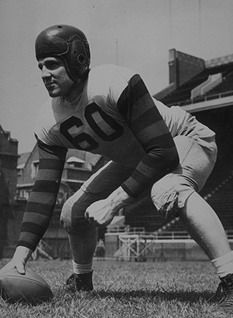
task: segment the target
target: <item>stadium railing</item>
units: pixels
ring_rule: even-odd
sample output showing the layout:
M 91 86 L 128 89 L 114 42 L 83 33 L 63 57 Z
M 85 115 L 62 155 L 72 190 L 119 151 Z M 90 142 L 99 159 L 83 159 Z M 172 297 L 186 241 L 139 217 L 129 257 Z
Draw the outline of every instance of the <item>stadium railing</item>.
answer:
M 168 239 L 172 240 L 176 239 L 191 239 L 191 238 L 190 234 L 186 231 L 164 231 L 148 232 L 147 233 L 143 227 L 135 227 L 130 228 L 126 227 L 114 227 L 107 231 L 108 234 L 113 233 L 111 234 L 128 235 L 139 235 L 151 237 L 156 240 Z M 227 230 L 226 232 L 228 239 L 229 239 L 233 240 L 233 229 L 231 230 Z
M 200 96 L 193 99 L 187 99 L 187 100 L 176 103 L 176 105 L 180 105 L 180 106 L 184 105 L 191 104 L 203 101 L 205 101 L 213 99 L 217 99 L 233 95 L 233 90 L 228 90 L 230 91 L 227 91 L 220 93 L 208 95 Z

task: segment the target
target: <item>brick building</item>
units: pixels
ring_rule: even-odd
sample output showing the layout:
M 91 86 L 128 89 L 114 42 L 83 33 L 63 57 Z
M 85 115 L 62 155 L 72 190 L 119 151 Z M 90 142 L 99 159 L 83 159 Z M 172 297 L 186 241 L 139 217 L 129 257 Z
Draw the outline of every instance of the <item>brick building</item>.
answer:
M 18 142 L 16 139 L 12 138 L 9 131 L 5 131 L 0 124 L 0 167 L 5 177 L 7 185 L 9 189 L 9 192 L 10 200 L 13 201 L 15 195 L 17 179 L 17 174 L 16 170 L 18 157 Z
M 0 258 L 2 257 L 3 251 L 6 246 L 7 246 L 9 241 L 14 240 L 11 235 L 12 233 L 11 229 L 14 224 L 14 200 L 16 188 L 17 178 L 17 173 L 16 171 L 18 155 L 18 140 L 11 138 L 10 132 L 6 131 L 0 125 L 0 219 L 1 217 L 0 226 Z

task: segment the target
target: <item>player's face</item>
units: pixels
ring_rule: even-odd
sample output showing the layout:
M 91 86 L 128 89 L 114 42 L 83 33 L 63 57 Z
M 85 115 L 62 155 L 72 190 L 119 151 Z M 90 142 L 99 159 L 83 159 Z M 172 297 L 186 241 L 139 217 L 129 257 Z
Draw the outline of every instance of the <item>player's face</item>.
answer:
M 68 96 L 74 83 L 67 73 L 64 65 L 62 60 L 54 57 L 47 57 L 43 59 L 39 59 L 38 66 L 41 71 L 41 77 L 48 92 L 51 97 L 66 96 Z

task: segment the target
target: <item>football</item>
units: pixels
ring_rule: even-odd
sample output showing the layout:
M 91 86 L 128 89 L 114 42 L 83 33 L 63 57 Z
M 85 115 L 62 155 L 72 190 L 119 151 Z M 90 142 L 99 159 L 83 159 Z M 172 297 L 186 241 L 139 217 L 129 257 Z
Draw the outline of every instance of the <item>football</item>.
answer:
M 18 273 L 16 269 L 14 268 L 3 272 L 4 273 L 0 273 L 0 294 L 3 299 L 7 301 L 12 303 L 17 302 L 24 302 L 30 304 L 37 304 L 49 300 L 54 296 L 48 284 L 41 276 L 34 272 L 30 269 L 27 269 L 24 275 Z

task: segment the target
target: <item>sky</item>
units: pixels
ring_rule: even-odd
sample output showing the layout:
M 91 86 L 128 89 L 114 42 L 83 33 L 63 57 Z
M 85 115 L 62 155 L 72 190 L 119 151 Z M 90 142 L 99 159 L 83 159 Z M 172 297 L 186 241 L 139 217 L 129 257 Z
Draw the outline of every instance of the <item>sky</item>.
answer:
M 34 127 L 38 125 L 37 121 L 42 106 L 48 101 L 49 97 L 42 83 L 34 52 L 34 42 L 38 33 L 48 26 L 55 24 L 68 24 L 76 26 L 86 33 L 91 49 L 91 66 L 112 63 L 128 67 L 141 75 L 146 83 L 150 91 L 154 94 L 166 87 L 169 83 L 168 57 L 169 49 L 175 49 L 207 60 L 218 57 L 233 54 L 233 21 L 232 17 L 233 9 L 233 0 L 227 0 L 0 0 L 0 124 L 3 129 L 11 132 L 11 137 L 17 139 L 19 143 L 18 147 L 19 153 L 31 151 L 35 143 L 34 133 Z

